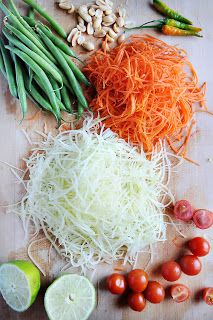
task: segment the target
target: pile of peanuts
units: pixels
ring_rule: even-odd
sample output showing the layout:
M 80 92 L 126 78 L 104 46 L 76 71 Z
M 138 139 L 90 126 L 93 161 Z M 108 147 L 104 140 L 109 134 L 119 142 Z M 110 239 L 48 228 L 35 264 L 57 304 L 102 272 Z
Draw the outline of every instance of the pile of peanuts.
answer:
M 113 12 L 113 3 L 109 0 L 96 0 L 94 4 L 82 5 L 80 7 L 76 8 L 72 3 L 67 0 L 59 0 L 58 5 L 61 9 L 65 10 L 70 14 L 77 13 L 77 25 L 72 29 L 67 38 L 67 40 L 71 45 L 73 47 L 80 45 L 87 50 L 91 51 L 95 49 L 95 45 L 94 40 L 92 37 L 96 38 L 100 38 L 107 41 L 102 43 L 103 49 L 109 49 L 108 44 L 113 43 L 116 39 L 119 44 L 124 41 L 125 37 L 124 33 L 122 33 L 122 29 L 125 25 L 126 11 L 124 8 L 120 8 Z M 87 35 L 91 36 L 89 39 Z

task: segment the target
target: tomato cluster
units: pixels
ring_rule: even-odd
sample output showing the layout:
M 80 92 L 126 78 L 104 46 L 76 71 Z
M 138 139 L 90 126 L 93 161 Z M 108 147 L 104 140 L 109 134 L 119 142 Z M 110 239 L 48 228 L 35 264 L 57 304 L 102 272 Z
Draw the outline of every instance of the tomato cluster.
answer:
M 210 246 L 209 242 L 205 239 L 201 237 L 196 237 L 187 242 L 187 248 L 190 250 L 192 254 L 188 254 L 181 257 L 179 263 L 175 261 L 168 261 L 162 264 L 161 269 L 161 273 L 164 279 L 168 281 L 175 281 L 179 279 L 182 272 L 190 276 L 196 275 L 200 273 L 202 266 L 201 262 L 198 257 L 204 256 L 208 254 L 210 250 Z M 174 301 L 178 302 L 182 302 L 188 299 L 190 295 L 190 291 L 188 287 L 182 284 L 176 284 L 170 287 L 170 293 Z M 211 291 L 211 288 L 206 288 L 203 297 L 206 303 L 213 305 L 213 291 Z
M 127 293 L 128 297 L 127 298 L 128 304 L 132 310 L 140 312 L 143 311 L 146 305 L 146 300 L 154 304 L 157 304 L 163 301 L 165 296 L 165 291 L 162 285 L 156 281 L 149 281 L 147 273 L 141 269 L 134 269 L 126 275 L 115 273 L 111 275 L 107 278 L 107 286 L 109 291 L 113 294 L 122 294 Z M 190 276 L 196 275 L 201 272 L 202 265 L 200 259 L 197 257 L 202 257 L 208 254 L 210 250 L 210 245 L 208 241 L 201 237 L 195 237 L 187 242 L 187 247 L 191 252 L 193 254 L 188 254 L 181 257 L 179 263 L 175 261 L 168 261 L 162 264 L 161 269 L 161 273 L 164 279 L 171 282 L 177 281 L 181 276 L 182 272 Z M 190 297 L 190 289 L 185 285 L 180 283 L 176 283 L 170 287 L 170 294 L 174 301 L 178 303 L 185 301 Z M 203 292 L 203 300 L 209 305 L 213 305 L 213 288 L 205 288 Z
M 177 219 L 187 222 L 191 220 L 195 223 L 196 227 L 200 228 L 201 229 L 205 229 L 210 228 L 213 224 L 213 212 L 210 211 L 205 209 L 194 210 L 190 203 L 186 200 L 179 200 L 181 201 L 177 201 L 174 207 L 174 214 Z
M 146 300 L 152 303 L 159 303 L 164 300 L 165 295 L 165 291 L 163 287 L 159 282 L 155 281 L 149 281 L 147 273 L 141 269 L 135 269 L 130 272 L 126 276 L 116 273 L 110 275 L 107 279 L 107 286 L 109 291 L 113 294 L 121 294 L 125 293 L 128 288 L 128 304 L 132 310 L 140 312 L 144 309 L 146 304 Z

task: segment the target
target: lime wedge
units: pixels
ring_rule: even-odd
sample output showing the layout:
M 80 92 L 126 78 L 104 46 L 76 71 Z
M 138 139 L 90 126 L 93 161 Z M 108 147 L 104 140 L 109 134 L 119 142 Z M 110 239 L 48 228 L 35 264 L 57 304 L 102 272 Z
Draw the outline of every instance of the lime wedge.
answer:
M 39 271 L 32 263 L 25 261 L 19 260 L 15 260 L 17 261 L 12 261 L 5 263 L 0 266 L 0 291 L 7 304 L 13 309 L 18 312 L 22 312 L 28 309 L 32 304 L 34 302 L 40 288 L 40 275 Z
M 88 279 L 82 276 L 74 274 L 66 274 L 56 279 L 48 288 L 45 294 L 44 302 L 46 311 L 50 320 L 68 320 L 72 319 L 79 320 L 86 320 L 90 315 L 95 307 L 96 301 L 96 295 L 94 287 Z

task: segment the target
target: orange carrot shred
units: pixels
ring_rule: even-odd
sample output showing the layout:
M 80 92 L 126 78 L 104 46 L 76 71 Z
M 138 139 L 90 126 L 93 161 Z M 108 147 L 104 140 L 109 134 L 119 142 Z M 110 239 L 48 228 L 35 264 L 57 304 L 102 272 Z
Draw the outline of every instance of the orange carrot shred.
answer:
M 192 65 L 188 60 L 185 51 L 164 42 L 149 35 L 133 35 L 127 39 L 120 45 L 107 51 L 100 50 L 90 57 L 87 65 L 84 69 L 90 81 L 96 88 L 97 94 L 90 104 L 91 109 L 96 113 L 99 113 L 106 127 L 119 134 L 119 136 L 135 145 L 143 145 L 145 152 L 151 152 L 156 144 L 162 139 L 166 139 L 170 148 L 176 153 L 180 153 L 180 148 L 176 147 L 176 142 L 182 145 L 184 158 L 186 155 L 186 151 L 193 125 L 194 107 L 194 103 L 197 103 L 201 110 L 206 109 L 205 102 L 205 94 L 206 86 L 205 82 L 201 88 L 198 85 L 198 77 Z

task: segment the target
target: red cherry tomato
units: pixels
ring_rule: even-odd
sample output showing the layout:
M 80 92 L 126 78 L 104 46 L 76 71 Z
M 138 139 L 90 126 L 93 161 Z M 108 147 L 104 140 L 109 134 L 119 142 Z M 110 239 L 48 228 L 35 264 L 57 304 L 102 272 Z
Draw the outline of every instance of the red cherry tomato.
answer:
M 175 281 L 179 279 L 181 275 L 181 270 L 180 266 L 177 262 L 173 261 L 169 261 L 164 263 L 163 262 L 161 269 L 161 273 L 164 279 L 168 281 Z
M 125 277 L 123 275 L 116 273 L 115 273 L 111 275 L 107 278 L 107 286 L 109 291 L 113 294 L 123 294 L 126 289 L 127 285 Z
M 190 291 L 188 287 L 182 284 L 174 284 L 176 285 L 172 285 L 170 291 L 171 296 L 175 302 L 179 303 L 184 301 L 188 299 L 190 295 Z
M 201 237 L 196 237 L 188 241 L 187 245 L 190 251 L 195 255 L 200 257 L 205 256 L 208 254 L 210 250 L 210 246 L 209 242 L 205 239 Z
M 182 271 L 186 274 L 191 276 L 199 274 L 201 270 L 202 266 L 202 265 L 199 259 L 194 255 L 184 255 L 180 260 L 180 266 Z
M 174 207 L 174 214 L 176 218 L 184 221 L 188 221 L 192 219 L 193 215 L 193 209 L 189 202 L 186 200 L 179 200 L 181 201 L 177 201 Z
M 146 272 L 144 270 L 140 269 L 135 269 L 128 273 L 127 278 L 128 285 L 131 290 L 135 292 L 141 292 L 145 290 L 147 286 L 148 282 L 148 276 Z
M 163 287 L 159 282 L 155 281 L 149 281 L 146 289 L 144 293 L 146 299 L 152 303 L 159 303 L 164 300 L 165 295 L 165 291 Z
M 203 291 L 203 299 L 205 302 L 207 304 L 211 306 L 213 306 L 213 287 L 208 287 L 210 288 L 205 288 Z
M 196 226 L 197 227 L 201 229 L 205 229 L 210 228 L 213 224 L 213 212 L 212 212 L 208 210 L 202 209 L 198 209 L 200 210 L 195 211 L 193 216 L 193 220 Z
M 130 294 L 129 292 L 128 299 L 128 304 L 132 310 L 133 309 L 135 311 L 141 312 L 145 307 L 146 303 L 144 296 L 142 293 L 131 292 Z

